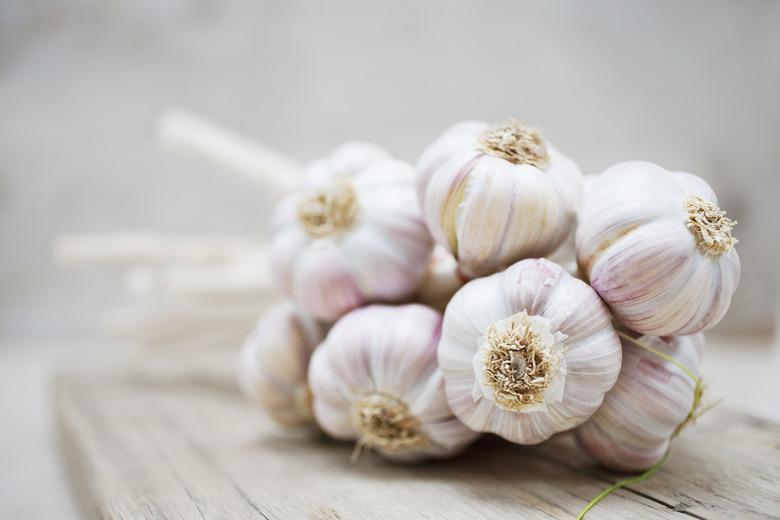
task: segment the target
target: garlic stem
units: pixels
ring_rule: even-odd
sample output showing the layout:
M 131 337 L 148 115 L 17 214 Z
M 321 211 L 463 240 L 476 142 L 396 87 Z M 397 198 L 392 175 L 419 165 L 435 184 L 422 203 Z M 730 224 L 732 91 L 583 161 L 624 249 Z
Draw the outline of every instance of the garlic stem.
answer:
M 157 139 L 164 147 L 198 156 L 226 169 L 255 181 L 263 188 L 270 188 L 279 193 L 286 193 L 298 184 L 301 172 L 300 168 L 295 161 L 283 154 L 253 141 L 221 126 L 182 109 L 170 108 L 160 114 L 157 125 Z
M 668 458 L 671 450 L 667 449 L 663 456 L 659 461 L 639 475 L 618 481 L 602 491 L 587 504 L 580 512 L 576 518 L 580 520 L 584 519 L 587 513 L 601 501 L 616 490 L 641 482 L 649 478 L 661 468 Z

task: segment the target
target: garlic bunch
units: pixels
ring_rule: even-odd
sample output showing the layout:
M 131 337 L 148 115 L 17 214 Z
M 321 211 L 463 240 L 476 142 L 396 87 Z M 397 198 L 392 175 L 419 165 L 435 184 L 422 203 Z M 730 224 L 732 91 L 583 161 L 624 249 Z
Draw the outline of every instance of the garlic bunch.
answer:
M 740 262 L 732 232 L 735 223 L 718 208 L 716 195 L 705 181 L 689 173 L 668 171 L 649 162 L 626 162 L 614 166 L 602 173 L 590 186 L 580 215 L 576 238 L 578 264 L 592 286 L 610 307 L 616 318 L 630 329 L 650 335 L 686 335 L 705 330 L 717 324 L 726 312 L 739 280 Z
M 511 120 L 494 126 L 479 122 L 465 122 L 454 125 L 424 151 L 418 163 L 418 195 L 427 225 L 437 242 L 444 245 L 458 261 L 464 273 L 473 277 L 495 272 L 522 258 L 545 256 L 554 251 L 563 241 L 575 222 L 575 215 L 582 196 L 582 176 L 576 164 L 559 152 L 532 130 Z
M 453 297 L 445 313 L 438 358 L 445 379 L 447 397 L 451 408 L 458 418 L 473 430 L 495 433 L 513 442 L 524 444 L 540 443 L 555 433 L 577 427 L 594 413 L 617 378 L 621 362 L 620 342 L 611 324 L 611 317 L 596 293 L 583 282 L 571 276 L 560 266 L 544 259 L 530 259 L 516 263 L 501 273 L 469 282 Z
M 641 471 L 653 465 L 663 457 L 669 446 L 671 437 L 684 421 L 692 408 L 695 384 L 691 377 L 675 364 L 624 339 L 623 344 L 623 364 L 617 383 L 607 394 L 603 404 L 590 420 L 576 430 L 577 440 L 584 450 L 604 466 L 619 471 Z M 674 358 L 698 377 L 704 339 L 702 332 L 690 336 L 667 337 L 641 336 L 637 341 Z
M 243 344 L 238 371 L 240 387 L 247 397 L 263 406 L 269 415 L 280 424 L 287 426 L 303 425 L 313 421 L 307 378 L 308 365 L 312 352 L 325 336 L 325 328 L 289 302 L 276 305 L 259 321 L 256 327 Z
M 350 178 L 372 164 L 392 159 L 391 155 L 381 147 L 373 143 L 362 141 L 350 141 L 337 146 L 328 156 L 313 161 L 306 166 L 304 174 L 304 185 L 314 186 L 328 180 Z
M 414 460 L 429 457 L 445 457 L 457 453 L 478 436 L 455 418 L 447 405 L 442 376 L 436 362 L 436 348 L 441 332 L 441 315 L 434 310 L 418 304 L 409 304 L 398 307 L 375 305 L 352 311 L 337 322 L 312 358 L 309 375 L 315 417 L 322 428 L 333 437 L 344 440 L 356 440 L 359 446 L 373 448 L 385 457 L 400 460 Z
M 406 163 L 395 160 L 384 160 L 370 165 L 351 177 L 328 179 L 306 187 L 283 200 L 274 215 L 271 255 L 272 268 L 283 289 L 306 311 L 320 319 L 333 321 L 348 311 L 368 302 L 396 302 L 411 297 L 425 274 L 433 243 L 420 215 L 414 191 L 414 169 Z

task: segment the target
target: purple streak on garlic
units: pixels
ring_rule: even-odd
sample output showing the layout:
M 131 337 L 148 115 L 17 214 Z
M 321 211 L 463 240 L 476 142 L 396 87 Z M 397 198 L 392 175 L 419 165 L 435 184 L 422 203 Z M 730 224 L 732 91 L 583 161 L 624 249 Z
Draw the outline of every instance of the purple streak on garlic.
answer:
M 611 324 L 611 317 L 596 293 L 583 282 L 570 276 L 562 267 L 544 259 L 530 259 L 516 263 L 501 273 L 468 282 L 452 299 L 445 313 L 438 358 L 445 379 L 448 402 L 458 418 L 475 431 L 493 432 L 512 442 L 523 444 L 538 444 L 556 433 L 574 428 L 586 420 L 594 413 L 617 378 L 621 362 L 620 342 Z
M 362 141 L 350 141 L 337 146 L 328 156 L 313 161 L 306 166 L 304 174 L 304 186 L 315 186 L 329 180 L 350 178 L 371 165 L 384 161 L 392 159 L 391 155 L 381 147 L 373 143 Z
M 618 164 L 606 170 L 590 186 L 581 211 L 576 236 L 578 264 L 592 286 L 610 307 L 616 318 L 630 329 L 650 335 L 685 335 L 708 329 L 718 323 L 727 311 L 740 277 L 740 259 L 734 247 L 736 240 L 731 233 L 734 223 L 717 206 L 717 197 L 705 181 L 689 173 L 667 171 L 652 163 L 635 161 Z
M 604 466 L 617 471 L 637 472 L 649 468 L 662 458 L 669 446 L 672 434 L 686 418 L 693 405 L 695 382 L 677 366 L 653 353 L 634 345 L 623 339 L 623 363 L 619 378 L 613 389 L 608 392 L 603 404 L 592 418 L 575 431 L 580 446 L 591 456 Z M 637 340 L 650 347 L 670 355 L 698 376 L 704 342 L 703 333 L 688 336 L 668 337 L 642 336 Z
M 382 456 L 393 459 L 410 461 L 429 457 L 447 457 L 457 453 L 478 436 L 455 418 L 447 405 L 442 376 L 436 362 L 436 348 L 441 332 L 441 314 L 417 303 L 397 307 L 374 305 L 353 311 L 338 321 L 313 356 L 309 372 L 309 382 L 312 390 L 315 418 L 324 431 L 336 439 L 357 441 L 360 446 L 374 449 Z
M 425 274 L 433 244 L 420 214 L 414 191 L 414 169 L 406 163 L 394 160 L 385 160 L 368 166 L 350 178 L 329 179 L 296 192 L 284 200 L 276 210 L 273 222 L 274 235 L 271 247 L 271 266 L 283 289 L 306 311 L 320 319 L 332 321 L 349 311 L 368 302 L 395 302 L 410 298 L 418 287 Z
M 494 126 L 479 122 L 465 122 L 454 125 L 425 150 L 418 163 L 418 195 L 426 222 L 434 238 L 456 257 L 464 273 L 473 277 L 495 272 L 520 259 L 548 255 L 560 245 L 575 222 L 575 215 L 582 196 L 582 180 L 580 171 L 575 163 L 556 150 L 536 133 L 511 120 Z
M 290 303 L 286 302 L 275 306 L 262 318 L 243 344 L 238 368 L 239 384 L 244 394 L 251 400 L 260 404 L 275 421 L 286 426 L 296 426 L 313 423 L 310 395 L 307 382 L 308 365 L 312 352 L 325 336 L 324 327 Z

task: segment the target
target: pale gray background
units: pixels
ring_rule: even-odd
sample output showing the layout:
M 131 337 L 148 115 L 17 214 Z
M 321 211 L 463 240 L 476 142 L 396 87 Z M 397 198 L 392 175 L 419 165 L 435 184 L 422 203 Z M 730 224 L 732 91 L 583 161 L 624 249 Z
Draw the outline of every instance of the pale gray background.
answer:
M 737 219 L 744 280 L 720 332 L 770 331 L 777 312 L 778 170 L 780 163 L 780 2 L 764 1 L 509 1 L 394 0 L 383 3 L 335 0 L 218 2 L 213 0 L 0 0 L 0 417 L 0 518 L 75 519 L 56 460 L 45 381 L 61 361 L 50 352 L 66 353 L 71 363 L 86 361 L 108 342 L 94 338 L 96 314 L 119 303 L 118 269 L 105 268 L 62 270 L 51 267 L 51 240 L 65 231 L 102 231 L 138 227 L 183 231 L 263 235 L 270 208 L 265 196 L 248 183 L 194 161 L 184 161 L 160 151 L 153 140 L 154 121 L 160 110 L 172 104 L 190 107 L 305 161 L 328 152 L 338 142 L 353 138 L 371 139 L 411 161 L 448 124 L 468 117 L 491 121 L 514 115 L 539 129 L 590 173 L 619 161 L 640 158 L 703 175 L 718 191 L 723 206 Z M 706 373 L 714 395 L 727 398 L 727 405 L 778 420 L 780 341 L 713 337 L 706 356 Z
M 72 270 L 52 269 L 50 241 L 62 231 L 157 227 L 167 230 L 263 234 L 269 209 L 264 195 L 241 180 L 161 152 L 153 140 L 154 119 L 162 108 L 172 104 L 193 108 L 305 161 L 323 154 L 340 141 L 358 137 L 379 142 L 410 161 L 448 124 L 468 117 L 492 121 L 513 115 L 538 128 L 587 172 L 598 171 L 618 161 L 641 158 L 702 175 L 713 185 L 731 216 L 737 217 L 744 280 L 721 330 L 768 330 L 776 313 L 777 214 L 780 119 L 780 1 L 627 2 L 411 1 L 374 2 L 320 1 L 104 0 L 0 0 L 0 331 L 16 335 L 88 333 L 94 330 L 95 313 L 117 301 L 116 273 L 107 268 Z

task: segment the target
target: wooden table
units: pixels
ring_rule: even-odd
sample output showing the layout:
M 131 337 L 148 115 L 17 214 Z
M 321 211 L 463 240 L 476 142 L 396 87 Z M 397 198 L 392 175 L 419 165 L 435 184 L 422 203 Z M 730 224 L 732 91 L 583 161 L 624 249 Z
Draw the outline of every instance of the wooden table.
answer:
M 589 499 L 620 476 L 602 471 L 578 451 L 570 435 L 562 435 L 539 447 L 514 446 L 488 435 L 454 460 L 407 466 L 385 462 L 369 453 L 350 464 L 351 445 L 326 439 L 315 432 L 286 432 L 272 425 L 259 410 L 244 401 L 227 378 L 147 376 L 143 371 L 118 368 L 60 375 L 55 382 L 55 402 L 61 445 L 72 483 L 85 513 L 94 518 L 159 519 L 349 519 L 422 518 L 470 519 L 573 518 Z M 780 425 L 717 407 L 676 441 L 669 462 L 656 476 L 634 487 L 616 492 L 596 507 L 587 518 L 780 518 Z

